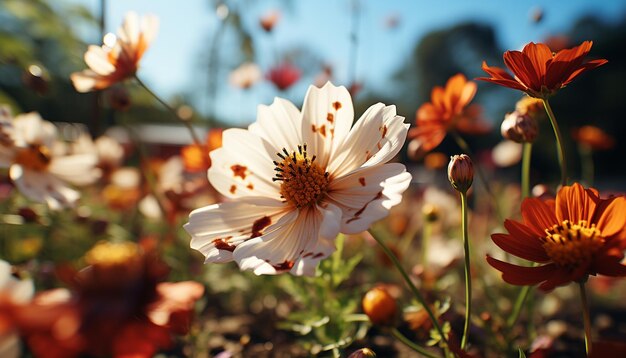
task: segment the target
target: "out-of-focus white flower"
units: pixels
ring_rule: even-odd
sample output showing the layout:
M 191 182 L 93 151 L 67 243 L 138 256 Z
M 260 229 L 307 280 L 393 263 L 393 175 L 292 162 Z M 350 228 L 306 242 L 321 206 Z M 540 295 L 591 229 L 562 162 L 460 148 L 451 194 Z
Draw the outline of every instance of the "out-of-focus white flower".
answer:
M 32 299 L 34 292 L 34 286 L 31 279 L 27 279 L 22 280 L 15 277 L 12 273 L 11 265 L 0 259 L 0 306 L 26 303 Z M 17 332 L 9 326 L 0 327 L 0 357 L 13 358 L 18 358 L 21 354 L 20 341 Z
M 438 215 L 444 227 L 456 227 L 460 225 L 460 215 L 458 215 L 460 208 L 458 198 L 450 192 L 442 190 L 432 186 L 426 188 L 423 194 L 423 204 L 425 205 L 429 204 L 435 207 Z
M 401 163 L 387 163 L 401 150 L 409 127 L 396 112 L 395 106 L 387 106 L 381 103 L 371 106 L 352 127 L 354 112 L 351 98 L 347 89 L 327 83 L 323 88 L 309 87 L 301 113 L 290 101 L 277 98 L 271 106 L 259 106 L 257 120 L 246 129 L 228 129 L 223 132 L 223 146 L 210 153 L 212 165 L 208 172 L 209 179 L 216 190 L 232 200 L 193 211 L 185 228 L 192 236 L 191 247 L 204 254 L 207 262 L 223 262 L 236 261 L 242 270 L 252 270 L 257 274 L 273 274 L 288 272 L 297 275 L 313 275 L 318 262 L 335 251 L 334 240 L 338 233 L 353 234 L 366 230 L 375 221 L 387 216 L 389 209 L 401 201 L 403 193 L 409 185 L 411 176 Z
M 99 137 L 94 141 L 88 133 L 81 133 L 72 144 L 72 154 L 93 154 L 97 156 L 98 160 L 98 167 L 110 170 L 117 168 L 120 166 L 124 158 L 124 149 L 122 145 L 114 139 L 105 135 Z
M 74 73 L 70 76 L 73 84 L 78 92 L 87 92 L 95 90 L 101 90 L 135 75 L 142 57 L 144 53 L 154 38 L 158 28 L 158 18 L 153 15 L 147 15 L 141 18 L 134 12 L 130 12 L 125 15 L 122 27 L 118 31 L 117 37 L 106 34 L 103 46 L 90 45 L 84 56 L 85 61 L 90 69 Z
M 522 150 L 523 145 L 510 140 L 504 140 L 495 146 L 492 151 L 492 158 L 495 164 L 500 167 L 509 167 L 514 165 L 520 162 L 522 155 Z
M 230 84 L 238 88 L 244 89 L 248 89 L 262 79 L 263 75 L 261 70 L 257 64 L 248 62 L 244 63 L 231 72 L 229 78 Z
M 11 126 L 3 126 L 2 130 L 5 134 L 10 133 L 11 140 L 8 144 L 0 146 L 0 167 L 9 168 L 9 176 L 21 193 L 30 199 L 41 202 L 46 202 L 52 210 L 67 206 L 71 206 L 80 196 L 78 192 L 68 187 L 65 182 L 77 185 L 85 185 L 93 183 L 101 174 L 100 170 L 95 167 L 97 160 L 96 156 L 92 154 L 58 155 L 51 149 L 55 142 L 57 135 L 56 127 L 50 122 L 44 120 L 35 112 L 19 115 L 12 120 Z

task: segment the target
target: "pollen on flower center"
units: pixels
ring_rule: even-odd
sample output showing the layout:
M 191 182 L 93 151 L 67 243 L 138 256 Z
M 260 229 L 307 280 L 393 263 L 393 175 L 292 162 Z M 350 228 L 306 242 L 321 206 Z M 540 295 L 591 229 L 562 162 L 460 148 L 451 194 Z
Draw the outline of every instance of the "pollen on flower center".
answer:
M 44 146 L 35 145 L 24 148 L 18 150 L 15 156 L 14 162 L 27 168 L 38 171 L 41 171 L 47 168 L 51 160 L 51 156 L 50 152 L 48 148 Z
M 85 261 L 90 265 L 99 265 L 106 266 L 123 264 L 137 257 L 139 253 L 139 248 L 136 243 L 128 242 L 117 243 L 109 242 L 98 242 L 85 256 Z
M 566 219 L 559 225 L 555 225 L 550 229 L 546 229 L 546 236 L 543 240 L 543 246 L 547 254 L 554 263 L 562 267 L 575 268 L 589 263 L 597 251 L 601 248 L 604 243 L 604 239 L 594 223 L 590 227 L 585 220 L 581 220 L 577 224 L 573 224 Z
M 317 164 L 315 155 L 309 158 L 307 154 L 307 149 L 306 144 L 303 146 L 298 145 L 298 150 L 290 153 L 284 148 L 282 153 L 276 153 L 282 162 L 274 161 L 276 174 L 272 181 L 281 181 L 280 193 L 282 198 L 298 208 L 302 208 L 319 202 L 325 195 L 329 182 L 329 173 L 324 170 L 321 166 Z

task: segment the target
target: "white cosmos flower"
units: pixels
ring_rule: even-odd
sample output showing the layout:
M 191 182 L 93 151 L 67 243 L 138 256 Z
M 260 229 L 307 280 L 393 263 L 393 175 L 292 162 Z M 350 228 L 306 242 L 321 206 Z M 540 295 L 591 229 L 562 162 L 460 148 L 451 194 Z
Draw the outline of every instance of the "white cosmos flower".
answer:
M 19 279 L 13 276 L 11 265 L 4 260 L 0 260 L 0 307 L 5 304 L 10 305 L 28 303 L 33 296 L 35 290 L 32 280 L 28 279 Z M 13 358 L 21 357 L 21 349 L 19 335 L 15 330 L 5 326 L 0 332 L 0 357 Z
M 0 146 L 0 168 L 9 168 L 9 176 L 21 193 L 33 200 L 46 203 L 53 209 L 70 206 L 79 198 L 79 193 L 67 186 L 64 182 L 68 182 L 78 185 L 84 185 L 92 183 L 100 176 L 100 170 L 93 168 L 97 163 L 97 156 L 90 154 L 68 155 L 58 155 L 52 150 L 57 134 L 56 127 L 50 122 L 44 120 L 35 112 L 16 116 L 9 125 L 3 125 L 0 129 L 10 141 Z
M 323 88 L 310 87 L 305 98 L 302 113 L 287 100 L 277 98 L 271 106 L 258 106 L 257 121 L 246 129 L 228 129 L 223 132 L 223 146 L 210 153 L 212 165 L 208 172 L 209 181 L 222 194 L 232 200 L 194 210 L 184 228 L 192 235 L 191 247 L 204 254 L 207 262 L 223 262 L 236 261 L 242 270 L 252 270 L 257 274 L 274 274 L 288 271 L 297 275 L 314 275 L 316 264 L 335 250 L 334 239 L 338 233 L 352 234 L 367 230 L 371 223 L 386 216 L 390 208 L 400 202 L 402 194 L 412 178 L 401 163 L 385 164 L 399 152 L 404 143 L 409 125 L 403 123 L 404 118 L 396 115 L 395 106 L 386 106 L 380 103 L 371 106 L 351 128 L 354 114 L 351 98 L 347 89 L 327 83 Z

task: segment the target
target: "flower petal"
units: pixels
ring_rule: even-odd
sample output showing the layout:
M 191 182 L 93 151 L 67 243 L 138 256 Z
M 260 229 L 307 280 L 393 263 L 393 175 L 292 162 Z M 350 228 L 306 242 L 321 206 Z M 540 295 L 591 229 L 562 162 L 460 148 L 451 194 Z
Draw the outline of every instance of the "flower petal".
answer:
M 503 56 L 506 65 L 513 73 L 519 81 L 529 88 L 539 92 L 541 91 L 541 84 L 537 71 L 528 57 L 523 53 L 519 51 L 506 51 Z
M 604 237 L 610 237 L 620 232 L 626 232 L 626 198 L 622 197 L 619 197 L 612 200 L 608 206 L 603 211 L 597 222 L 597 226 Z
M 586 223 L 591 223 L 594 215 L 596 206 L 595 195 L 593 196 L 582 185 L 575 183 L 571 186 L 565 186 L 560 189 L 556 197 L 556 217 L 559 223 L 565 220 L 568 220 L 573 223 L 577 223 L 582 220 L 588 221 Z
M 236 198 L 250 196 L 262 196 L 280 199 L 279 188 L 278 184 L 272 181 L 275 174 L 272 161 L 276 153 L 271 145 L 259 137 L 247 130 L 234 128 L 223 131 L 223 146 L 210 152 L 210 156 L 212 164 L 208 172 L 210 183 L 223 195 L 230 198 Z
M 491 237 L 495 244 L 502 249 L 507 252 L 527 260 L 538 262 L 546 262 L 550 260 L 543 248 L 542 243 L 534 233 L 524 225 L 511 220 L 506 220 L 504 224 L 510 235 L 502 234 L 493 234 Z
M 101 175 L 101 170 L 95 167 L 98 160 L 96 155 L 90 154 L 77 154 L 74 155 L 58 157 L 54 157 L 50 163 L 48 170 L 49 172 L 62 180 L 80 186 L 94 183 Z
M 249 131 L 257 135 L 266 141 L 274 147 L 276 151 L 280 151 L 282 148 L 286 148 L 289 152 L 296 150 L 298 145 L 304 144 L 301 138 L 301 113 L 292 103 L 287 100 L 279 98 L 275 98 L 273 103 L 269 106 L 263 105 L 259 105 L 257 111 L 257 121 L 249 126 Z
M 45 172 L 39 172 L 30 170 L 19 165 L 12 165 L 9 171 L 10 177 L 21 193 L 32 200 L 47 203 L 50 208 L 54 210 L 64 207 L 72 207 L 81 195 L 77 192 L 64 185 L 61 181 L 50 174 Z
M 509 284 L 518 285 L 535 285 L 550 278 L 556 268 L 555 264 L 549 264 L 541 266 L 531 267 L 527 267 L 515 265 L 505 262 L 499 260 L 487 255 L 487 262 L 493 267 L 502 273 L 502 279 Z
M 343 141 L 348 134 L 354 118 L 354 113 L 352 101 L 348 90 L 343 86 L 335 87 L 332 83 L 328 82 L 321 88 L 310 86 L 305 97 L 302 112 L 302 119 L 301 130 L 303 142 L 307 144 L 311 153 L 317 155 L 318 162 L 323 168 L 327 166 L 332 154 Z
M 102 47 L 94 45 L 90 45 L 84 56 L 84 60 L 91 70 L 98 75 L 102 76 L 106 76 L 112 74 L 115 70 L 115 66 L 109 61 L 109 57 L 107 52 Z
M 397 116 L 395 106 L 385 106 L 381 102 L 370 107 L 355 124 L 329 164 L 327 170 L 333 177 L 340 177 L 362 166 L 370 166 L 386 162 L 395 156 L 402 147 L 407 135 L 409 125 L 403 122 L 403 117 Z
M 389 209 L 401 202 L 403 192 L 408 188 L 412 176 L 406 172 L 404 165 L 396 163 L 391 163 L 383 165 L 359 169 L 343 177 L 333 180 L 330 185 L 328 196 L 329 201 L 337 204 L 343 211 L 341 233 L 352 234 L 366 230 L 374 222 L 387 216 Z
M 182 227 L 192 236 L 190 247 L 201 252 L 206 258 L 205 262 L 227 262 L 233 260 L 232 253 L 238 245 L 254 237 L 258 236 L 280 215 L 285 211 L 283 203 L 279 201 L 265 198 L 243 198 L 236 201 L 212 205 L 192 211 L 189 217 L 189 222 Z
M 296 262 L 304 252 L 307 247 L 317 246 L 322 218 L 322 214 L 315 208 L 306 208 L 301 210 L 292 210 L 282 217 L 274 224 L 268 227 L 263 235 L 247 241 L 238 246 L 233 253 L 233 257 L 242 270 L 253 270 L 256 275 L 271 274 L 277 274 L 293 270 Z
M 522 202 L 521 209 L 522 216 L 524 220 L 525 225 L 533 231 L 539 237 L 545 236 L 545 230 L 551 228 L 555 225 L 562 223 L 557 218 L 553 210 L 551 210 L 549 206 L 541 200 L 536 198 L 527 198 Z

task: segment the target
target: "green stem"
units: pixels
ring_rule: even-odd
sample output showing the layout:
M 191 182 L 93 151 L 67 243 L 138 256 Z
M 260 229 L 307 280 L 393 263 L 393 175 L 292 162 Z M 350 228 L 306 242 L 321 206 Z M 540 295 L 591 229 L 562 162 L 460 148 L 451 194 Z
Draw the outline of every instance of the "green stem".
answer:
M 487 193 L 491 198 L 498 217 L 498 221 L 500 222 L 504 221 L 504 217 L 503 217 L 499 203 L 495 195 L 492 191 L 488 183 L 485 175 L 475 156 L 467 143 L 455 130 L 451 132 L 457 144 L 461 149 L 464 152 L 468 155 L 473 159 L 474 167 L 475 168 L 482 185 Z
M 525 302 L 533 286 L 524 286 L 520 291 L 515 303 L 513 310 L 509 318 L 506 323 L 509 330 L 514 326 L 518 319 Z
M 470 253 L 468 229 L 468 217 L 467 196 L 465 192 L 460 192 L 462 208 L 462 230 L 464 250 L 464 259 L 465 263 L 464 267 L 465 271 L 465 321 L 461 343 L 461 349 L 464 350 L 468 339 L 470 322 L 471 320 L 471 283 L 470 260 Z
M 553 112 L 549 103 L 547 99 L 542 99 L 543 103 L 551 124 L 555 135 L 557 147 L 557 156 L 559 163 L 561 171 L 561 185 L 563 186 L 567 185 L 567 177 L 566 158 L 564 150 L 562 137 L 558 125 Z
M 185 125 L 188 130 L 193 141 L 196 145 L 200 147 L 202 146 L 201 142 L 192 125 L 191 125 L 188 120 L 181 119 L 175 109 L 173 108 L 157 95 L 142 81 L 141 81 L 137 75 L 135 75 L 135 79 L 140 86 L 142 87 L 153 97 L 160 103 L 168 110 L 173 114 L 176 119 Z
M 394 264 L 402 276 L 405 282 L 408 286 L 412 292 L 417 301 L 421 304 L 427 313 L 433 325 L 437 331 L 440 335 L 443 341 L 448 345 L 447 338 L 442 329 L 436 317 L 428 304 L 422 295 L 413 283 L 400 262 L 393 252 L 388 248 L 380 238 L 373 234 L 370 229 L 370 233 Z
M 433 223 L 428 220 L 424 220 L 422 234 L 422 240 L 421 244 L 422 254 L 422 265 L 425 270 L 428 266 L 428 254 L 430 238 L 432 234 L 432 229 Z
M 532 143 L 526 142 L 523 144 L 522 165 L 521 183 L 522 193 L 522 200 L 529 197 L 530 191 L 530 166 L 532 151 Z
M 394 337 L 403 343 L 410 348 L 422 355 L 426 357 L 433 358 L 439 358 L 439 357 L 429 352 L 424 348 L 414 343 L 401 333 L 397 328 L 393 327 L 391 331 Z
M 581 155 L 582 179 L 586 182 L 588 186 L 593 186 L 594 176 L 594 167 L 593 154 L 592 149 L 588 146 L 583 144 L 579 144 L 578 148 Z
M 590 315 L 587 297 L 584 283 L 580 281 L 579 285 L 583 317 L 585 336 L 585 348 L 588 357 L 590 355 L 592 348 L 592 343 L 591 326 Z

